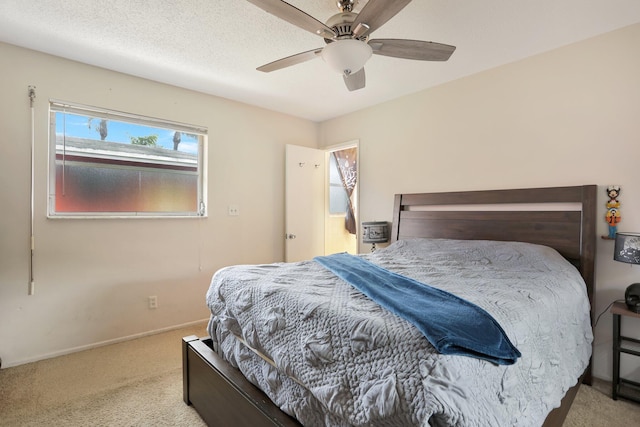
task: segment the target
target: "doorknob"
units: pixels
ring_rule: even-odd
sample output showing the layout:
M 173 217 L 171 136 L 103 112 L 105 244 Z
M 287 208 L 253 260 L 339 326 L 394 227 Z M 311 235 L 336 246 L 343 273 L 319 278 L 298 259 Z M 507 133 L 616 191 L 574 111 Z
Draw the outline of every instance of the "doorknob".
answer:
M 285 239 L 295 239 L 296 237 L 296 235 L 294 234 L 286 234 L 285 237 Z

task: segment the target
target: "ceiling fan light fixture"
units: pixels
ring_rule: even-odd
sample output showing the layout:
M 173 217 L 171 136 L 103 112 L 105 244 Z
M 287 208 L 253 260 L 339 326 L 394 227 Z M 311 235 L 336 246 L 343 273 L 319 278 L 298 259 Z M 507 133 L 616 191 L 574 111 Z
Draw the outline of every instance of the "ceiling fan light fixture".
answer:
M 323 59 L 332 69 L 341 74 L 348 75 L 355 73 L 362 69 L 367 61 L 372 56 L 372 48 L 366 43 L 362 41 L 351 39 L 343 39 L 328 44 L 322 51 L 321 55 Z

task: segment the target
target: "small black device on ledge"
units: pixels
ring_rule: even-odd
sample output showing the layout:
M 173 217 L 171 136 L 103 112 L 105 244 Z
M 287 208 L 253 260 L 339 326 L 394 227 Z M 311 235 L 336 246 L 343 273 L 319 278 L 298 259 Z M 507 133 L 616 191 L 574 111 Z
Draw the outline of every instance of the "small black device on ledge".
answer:
M 625 300 L 626 304 L 630 311 L 632 311 L 636 313 L 640 313 L 640 283 L 634 283 L 627 287 L 625 294 Z

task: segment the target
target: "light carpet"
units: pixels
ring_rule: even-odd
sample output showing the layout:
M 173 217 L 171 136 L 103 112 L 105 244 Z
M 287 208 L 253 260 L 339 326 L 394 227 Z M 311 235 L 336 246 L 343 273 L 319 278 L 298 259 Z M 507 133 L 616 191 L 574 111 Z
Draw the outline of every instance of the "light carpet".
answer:
M 181 338 L 190 335 L 205 336 L 206 332 L 203 324 L 194 326 L 11 368 L 0 370 L 0 426 L 180 426 L 199 427 L 205 425 L 194 409 L 182 401 L 182 385 Z M 582 385 L 564 426 L 569 427 L 609 426 L 640 426 L 640 405 L 623 400 L 613 401 L 610 397 L 610 384 L 597 379 L 593 387 Z
M 0 370 L 0 426 L 206 426 L 196 411 L 182 401 L 182 361 L 181 338 L 189 335 L 206 336 L 206 324 L 202 324 L 72 354 L 6 369 Z
M 635 403 L 622 399 L 615 401 L 611 398 L 611 382 L 595 379 L 592 386 L 582 385 L 579 390 L 568 415 L 562 427 L 623 427 L 640 426 L 640 404 Z

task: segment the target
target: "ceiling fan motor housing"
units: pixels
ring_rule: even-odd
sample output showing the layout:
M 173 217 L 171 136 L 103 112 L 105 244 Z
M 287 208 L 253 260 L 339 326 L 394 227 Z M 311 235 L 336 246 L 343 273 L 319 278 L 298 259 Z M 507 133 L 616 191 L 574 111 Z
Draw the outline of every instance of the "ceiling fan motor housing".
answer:
M 352 23 L 356 18 L 358 14 L 351 12 L 343 12 L 332 16 L 332 17 L 327 20 L 326 25 L 334 30 L 336 34 L 336 39 L 355 38 L 362 41 L 366 41 L 367 37 L 354 37 L 352 31 Z M 325 41 L 328 43 L 332 42 L 333 40 L 325 38 Z

